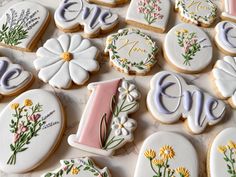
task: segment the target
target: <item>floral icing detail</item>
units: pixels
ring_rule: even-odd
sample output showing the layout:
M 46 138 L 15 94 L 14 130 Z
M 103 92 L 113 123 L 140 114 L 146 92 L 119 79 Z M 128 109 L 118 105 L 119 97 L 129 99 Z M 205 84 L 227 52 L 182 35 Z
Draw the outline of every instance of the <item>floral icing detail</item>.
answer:
M 28 146 L 34 138 L 38 136 L 42 130 L 42 128 L 47 122 L 45 118 L 44 120 L 41 114 L 43 111 L 43 106 L 39 103 L 34 103 L 29 99 L 24 99 L 23 104 L 17 103 L 12 103 L 11 106 L 10 106 L 13 112 L 11 122 L 9 126 L 10 126 L 10 131 L 13 135 L 13 141 L 11 145 L 10 143 L 10 148 L 12 152 L 12 154 L 9 158 L 7 162 L 8 165 L 15 165 L 17 161 L 17 154 L 25 151 L 29 148 Z
M 113 122 L 112 127 L 113 130 L 115 130 L 115 135 L 117 136 L 124 135 L 122 136 L 127 136 L 130 132 L 129 133 L 130 129 L 131 129 L 135 127 L 136 126 L 134 126 L 132 121 L 129 121 L 127 117 L 116 117 Z
M 105 52 L 110 54 L 110 62 L 121 71 L 123 71 L 126 73 L 135 73 L 144 74 L 150 70 L 151 68 L 156 62 L 155 56 L 158 50 L 158 48 L 155 42 L 147 35 L 136 29 L 123 29 L 118 31 L 118 33 L 108 36 L 106 43 L 106 47 Z M 145 44 L 145 48 L 144 46 L 143 44 Z
M 223 154 L 223 155 L 222 159 L 223 158 L 225 162 L 225 166 L 227 167 L 227 170 L 224 170 L 232 177 L 236 176 L 236 155 L 235 157 L 236 151 L 236 144 L 235 142 L 230 140 L 231 141 L 228 141 L 227 145 L 222 145 L 218 146 L 218 152 L 222 154 Z
M 56 39 L 54 38 L 50 39 L 45 43 L 43 47 L 39 48 L 37 52 L 37 58 L 34 62 L 35 69 L 39 70 L 38 77 L 45 82 L 49 82 L 49 84 L 55 87 L 60 88 L 65 88 L 63 89 L 69 88 L 72 82 L 78 85 L 84 84 L 89 78 L 89 72 L 94 72 L 99 69 L 99 65 L 96 60 L 97 52 L 97 48 L 91 45 L 90 41 L 86 39 L 82 39 L 80 35 L 76 34 L 71 36 L 66 34 L 60 36 Z
M 162 19 L 164 17 L 161 13 L 162 10 L 160 6 L 158 5 L 163 2 L 160 0 L 139 0 L 138 3 L 138 12 L 144 15 L 144 18 L 148 24 L 150 24 L 154 23 L 158 20 Z
M 173 147 L 168 145 L 164 145 L 166 146 L 161 147 L 159 151 L 159 155 L 156 154 L 158 154 L 155 150 L 151 149 L 149 149 L 144 152 L 144 156 L 148 159 L 150 163 L 150 167 L 152 170 L 154 174 L 153 177 L 171 177 L 177 175 L 175 176 L 182 177 L 190 177 L 190 173 L 189 170 L 184 167 L 179 167 L 175 169 L 171 168 L 170 164 L 169 163 L 172 158 L 173 160 L 175 156 L 175 152 Z
M 137 100 L 139 97 L 139 92 L 137 90 L 135 85 L 130 83 L 126 81 L 123 81 L 121 87 L 119 87 L 118 91 L 120 92 L 120 96 L 119 94 L 120 99 L 127 99 L 128 102 L 132 102 Z
M 110 177 L 110 174 L 107 168 L 106 167 L 103 169 L 102 170 L 97 167 L 92 160 L 86 157 L 87 158 L 74 159 L 62 160 L 60 161 L 61 165 L 62 166 L 58 169 L 52 172 L 49 172 L 41 176 L 42 177 L 61 177 L 70 176 L 85 177 L 89 176 L 90 177 Z

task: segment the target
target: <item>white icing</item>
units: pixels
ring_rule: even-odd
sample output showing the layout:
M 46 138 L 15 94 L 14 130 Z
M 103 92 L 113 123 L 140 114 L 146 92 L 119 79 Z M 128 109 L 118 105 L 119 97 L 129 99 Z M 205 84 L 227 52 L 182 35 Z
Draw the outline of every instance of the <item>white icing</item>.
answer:
M 33 75 L 29 72 L 24 70 L 20 65 L 16 64 L 12 64 L 12 63 L 8 58 L 4 57 L 0 57 L 0 62 L 4 62 L 5 61 L 7 62 L 7 66 L 6 68 L 4 67 L 1 68 L 1 65 L 0 68 L 0 81 L 3 80 L 6 74 L 13 70 L 19 69 L 20 72 L 19 75 L 15 73 L 8 81 L 7 84 L 8 84 L 10 88 L 6 88 L 2 85 L 0 83 L 0 94 L 5 95 L 9 95 L 14 94 L 19 91 L 23 89 L 28 85 L 29 85 L 33 78 Z M 1 76 L 1 69 L 2 69 L 5 68 L 6 70 L 6 71 L 2 73 L 3 75 Z
M 160 1 L 155 0 L 151 0 L 153 7 L 149 8 L 150 7 L 143 7 L 143 3 L 145 3 L 145 0 L 132 0 L 129 7 L 126 17 L 126 20 L 129 21 L 135 22 L 141 25 L 140 27 L 142 27 L 142 25 L 147 25 L 148 27 L 152 27 L 158 30 L 159 29 L 162 31 L 164 31 L 167 25 L 169 18 L 170 11 L 171 5 L 170 0 L 158 0 Z M 158 7 L 156 11 L 154 7 Z M 145 16 L 150 15 L 147 17 Z M 142 4 L 142 5 L 140 4 L 141 2 Z M 152 9 L 152 11 L 149 10 Z
M 236 55 L 236 23 L 225 21 L 221 21 L 223 22 L 218 23 L 216 27 L 215 26 L 216 33 L 215 40 L 218 46 L 224 50 L 222 51 L 229 53 L 231 55 Z
M 105 52 L 110 54 L 110 61 L 115 68 L 128 74 L 129 73 L 143 74 L 147 73 L 156 62 L 155 56 L 157 52 L 158 48 L 151 38 L 137 29 L 123 29 L 118 31 L 118 33 L 113 34 L 107 37 Z
M 9 7 L 2 16 L 0 20 L 0 28 L 2 31 L 2 26 L 7 23 L 8 27 L 12 26 L 6 31 L 9 31 L 9 29 L 13 29 L 16 25 L 17 24 L 22 24 L 23 30 L 25 30 L 27 33 L 26 37 L 21 40 L 20 40 L 13 44 L 9 44 L 3 41 L 1 43 L 6 45 L 13 46 L 19 48 L 25 49 L 29 49 L 29 48 L 37 37 L 38 37 L 40 30 L 44 27 L 47 20 L 49 16 L 49 13 L 47 9 L 41 5 L 34 2 L 24 1 L 13 5 L 13 6 Z M 16 37 L 16 38 L 11 37 L 11 40 L 16 40 L 17 36 Z M 2 38 L 6 40 L 6 36 Z M 20 21 L 23 19 L 24 23 Z
M 99 6 L 92 4 L 87 3 L 85 0 L 73 0 L 65 1 L 67 0 L 62 0 L 60 4 L 55 13 L 54 17 L 56 24 L 58 27 L 63 29 L 64 30 L 73 30 L 78 29 L 79 31 L 79 26 L 82 25 L 84 29 L 84 32 L 89 36 L 93 37 L 97 35 L 102 31 L 107 31 L 111 29 L 117 25 L 118 21 L 118 15 L 113 13 L 106 9 L 100 8 Z M 88 16 L 85 19 L 85 9 L 89 10 Z M 109 14 L 104 18 L 104 22 L 102 22 L 102 16 L 105 14 Z M 96 12 L 97 9 L 99 9 L 99 12 Z M 94 24 L 92 24 L 92 23 L 94 19 Z
M 55 148 L 59 140 L 63 130 L 64 122 L 63 112 L 61 106 L 56 97 L 52 94 L 46 91 L 42 90 L 31 90 L 22 94 L 9 103 L 2 111 L 0 115 L 0 139 L 5 141 L 0 141 L 1 150 L 0 153 L 0 169 L 7 173 L 23 173 L 31 170 L 41 164 L 45 159 Z M 10 147 L 10 143 L 14 145 L 14 133 L 11 132 L 12 128 L 10 126 L 12 122 L 10 121 L 17 121 L 16 117 L 12 117 L 15 111 L 12 107 L 13 103 L 19 103 L 17 110 L 20 111 L 18 108 L 20 108 L 25 105 L 25 99 L 30 99 L 32 102 L 32 106 L 25 106 L 22 114 L 23 116 L 18 123 L 20 124 L 24 124 L 28 130 L 24 134 L 23 131 L 27 129 L 22 130 L 20 138 L 27 134 L 27 137 L 31 139 L 28 144 L 23 144 L 24 141 L 19 139 L 17 142 L 22 143 L 22 152 L 16 153 L 16 159 L 15 163 L 7 164 L 8 161 L 13 152 Z M 43 121 L 45 122 L 42 126 L 37 133 L 37 136 L 29 137 L 29 131 L 32 123 L 26 126 L 26 120 L 32 121 L 34 117 L 30 118 L 31 113 L 30 108 L 37 105 L 38 102 L 42 106 L 40 111 L 35 113 L 34 116 L 41 115 L 37 120 Z M 27 120 L 26 118 L 26 114 L 29 113 Z M 18 127 L 17 133 L 21 130 Z M 38 129 L 39 124 L 36 128 Z
M 227 56 L 222 60 L 218 60 L 213 71 L 214 81 L 216 85 L 218 90 L 222 96 L 226 99 L 231 98 L 232 102 L 233 102 L 233 106 L 236 106 L 236 58 L 228 56 Z
M 43 47 L 39 48 L 37 52 L 37 58 L 34 62 L 34 67 L 35 65 L 36 70 L 39 70 L 39 75 L 38 73 L 39 78 L 45 82 L 47 82 L 52 86 L 65 89 L 70 87 L 72 80 L 76 85 L 81 85 L 85 83 L 89 78 L 89 72 L 96 72 L 99 68 L 99 63 L 95 60 L 98 52 L 97 48 L 91 45 L 90 41 L 86 39 L 82 39 L 82 38 L 79 34 L 71 35 L 64 34 L 55 39 L 56 38 L 50 39 L 45 43 Z M 62 54 L 68 52 L 71 58 L 68 60 L 63 60 Z
M 184 72 L 192 73 L 201 71 L 202 70 L 208 66 L 212 61 L 213 53 L 212 45 L 210 40 L 203 30 L 200 28 L 194 25 L 182 23 L 183 24 L 179 24 L 171 29 L 167 34 L 164 43 L 164 48 L 165 54 L 167 58 L 166 59 L 178 69 Z M 183 30 L 185 30 L 189 32 L 185 33 L 186 36 L 195 33 L 195 37 L 191 39 L 192 40 L 185 38 L 187 39 L 183 41 L 184 46 L 179 45 L 179 39 L 178 34 L 181 35 Z M 189 56 L 192 58 L 189 62 L 185 63 L 185 62 L 188 57 L 185 57 L 182 55 Z M 199 52 L 198 50 L 194 50 L 193 46 L 199 46 Z M 194 51 L 194 55 L 187 55 L 192 52 L 190 51 Z
M 148 94 L 147 99 L 147 105 L 149 110 L 155 118 L 164 123 L 174 123 L 178 122 L 180 118 L 186 119 L 189 128 L 193 133 L 197 134 L 201 133 L 205 130 L 208 125 L 214 125 L 218 123 L 222 120 L 225 113 L 225 108 L 226 106 L 223 101 L 218 100 L 214 98 L 205 92 L 202 91 L 197 87 L 193 85 L 187 85 L 183 78 L 177 74 L 167 71 L 163 71 L 158 73 L 152 78 L 150 87 L 152 87 Z M 211 114 L 216 117 L 217 118 L 211 118 Z M 213 105 L 209 104 L 212 101 Z M 158 101 L 162 102 L 160 105 Z
M 110 173 L 107 167 L 106 167 L 102 169 L 98 168 L 94 162 L 89 158 L 87 157 L 82 157 L 84 158 L 70 159 L 60 160 L 61 167 L 51 172 L 46 173 L 41 176 L 42 177 L 53 177 L 57 176 L 64 177 L 102 177 L 111 177 Z
M 224 154 L 223 154 L 218 150 L 219 146 L 223 146 L 227 148 L 228 143 L 231 141 L 235 143 L 236 142 L 236 138 L 235 136 L 236 132 L 236 128 L 232 127 L 233 128 L 229 128 L 225 129 L 217 135 L 212 144 L 211 147 L 209 155 L 210 155 L 208 164 L 209 166 L 209 170 L 210 174 L 208 174 L 212 177 L 221 177 L 232 176 L 232 174 L 228 173 L 228 169 L 226 161 L 224 159 Z M 235 158 L 235 154 L 234 153 L 232 157 Z M 232 167 L 230 163 L 227 164 L 231 167 Z M 227 156 L 229 156 L 228 152 L 226 152 Z M 235 166 L 234 166 L 234 170 L 235 170 Z M 235 163 L 233 163 L 234 165 L 235 165 Z M 228 149 L 227 151 L 229 151 Z
M 176 0 L 175 7 L 176 9 L 180 11 L 181 16 L 195 24 L 203 24 L 208 26 L 214 21 L 216 17 L 217 9 L 215 4 L 213 4 L 211 0 Z
M 180 135 L 175 133 L 167 132 L 159 132 L 153 134 L 147 138 L 144 142 L 142 147 L 139 153 L 139 155 L 135 171 L 134 177 L 154 176 L 156 175 L 152 170 L 150 166 L 150 162 L 144 155 L 146 151 L 151 149 L 155 151 L 156 153 L 156 158 L 154 159 L 161 159 L 159 156 L 159 150 L 163 147 L 168 145 L 172 147 L 175 152 L 175 155 L 173 159 L 169 159 L 169 163 L 170 167 L 169 168 L 174 170 L 178 168 L 178 167 L 182 167 L 186 168 L 189 172 L 189 176 L 194 177 L 198 177 L 199 175 L 199 167 L 197 154 L 195 149 L 193 146 L 187 139 Z M 181 176 L 177 173 L 174 173 L 173 177 L 174 176 Z M 153 168 L 157 169 L 157 166 Z

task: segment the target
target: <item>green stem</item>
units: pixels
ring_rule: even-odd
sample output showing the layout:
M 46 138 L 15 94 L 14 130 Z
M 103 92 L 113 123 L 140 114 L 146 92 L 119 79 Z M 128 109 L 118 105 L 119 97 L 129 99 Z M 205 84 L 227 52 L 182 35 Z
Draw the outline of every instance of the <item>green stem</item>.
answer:
M 152 163 L 152 159 L 149 159 L 150 163 L 150 165 L 154 173 L 160 176 L 160 172 L 159 174 L 154 168 Z
M 168 159 L 167 159 L 164 166 L 164 170 L 163 177 L 165 177 L 168 163 Z

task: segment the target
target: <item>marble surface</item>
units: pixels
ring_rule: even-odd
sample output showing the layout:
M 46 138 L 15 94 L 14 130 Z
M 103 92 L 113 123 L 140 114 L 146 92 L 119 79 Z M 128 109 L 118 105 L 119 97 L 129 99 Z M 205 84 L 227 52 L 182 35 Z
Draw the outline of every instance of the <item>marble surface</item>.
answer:
M 86 87 L 86 85 L 81 87 L 74 86 L 69 90 L 64 90 L 56 89 L 40 81 L 37 77 L 36 72 L 33 66 L 33 62 L 35 58 L 35 53 L 27 53 L 4 48 L 0 48 L 0 55 L 10 57 L 13 62 L 20 64 L 26 69 L 34 73 L 36 79 L 30 89 L 39 88 L 43 88 L 52 91 L 58 96 L 62 103 L 67 117 L 67 127 L 61 143 L 55 152 L 40 166 L 31 172 L 24 174 L 8 175 L 0 172 L 0 177 L 37 177 L 46 172 L 54 169 L 59 166 L 59 160 L 61 159 L 74 158 L 84 156 L 91 156 L 101 167 L 105 166 L 109 167 L 113 177 L 131 177 L 133 176 L 139 152 L 143 142 L 148 136 L 155 132 L 162 130 L 173 131 L 178 132 L 188 138 L 196 148 L 199 158 L 200 172 L 199 177 L 207 177 L 206 170 L 207 154 L 208 148 L 214 137 L 222 130 L 227 127 L 231 127 L 236 125 L 236 119 L 235 121 L 236 112 L 229 108 L 224 120 L 216 126 L 208 128 L 203 134 L 197 135 L 190 134 L 182 122 L 172 125 L 164 125 L 155 120 L 146 108 L 146 96 L 149 89 L 149 82 L 152 76 L 161 70 L 172 70 L 163 57 L 162 51 L 160 50 L 157 57 L 158 62 L 147 76 L 128 76 L 118 72 L 114 69 L 110 67 L 107 58 L 101 54 L 99 60 L 101 67 L 100 71 L 92 76 L 87 84 L 96 81 L 100 81 L 120 77 L 125 77 L 128 79 L 133 80 L 141 91 L 142 95 L 140 110 L 131 116 L 138 121 L 138 127 L 135 133 L 135 141 L 124 146 L 124 147 L 117 151 L 114 157 L 101 157 L 78 150 L 69 146 L 67 142 L 67 137 L 71 134 L 76 132 L 86 103 L 89 97 L 89 93 Z M 210 73 L 213 66 L 209 66 L 207 70 L 197 75 L 182 75 L 187 79 L 188 83 L 193 83 L 204 90 L 207 91 L 213 95 L 216 95 L 212 82 L 212 79 Z M 58 36 L 63 33 L 57 29 L 56 29 L 53 18 L 46 32 L 38 44 L 38 47 L 42 46 L 45 41 L 49 38 Z M 33 1 L 37 1 L 48 7 L 52 16 L 60 1 L 61 0 L 31 0 Z M 120 14 L 121 20 L 119 28 L 127 27 L 124 20 L 128 4 L 111 10 Z M 160 48 L 165 35 L 142 30 L 151 36 L 152 38 L 156 40 Z M 179 18 L 175 12 L 171 12 L 171 15 L 167 31 L 171 29 L 176 24 L 180 22 Z M 90 40 L 103 52 L 106 35 L 102 37 Z M 5 8 L 16 2 L 16 0 L 0 0 L 0 13 L 3 13 Z M 0 111 L 9 102 L 15 97 L 6 97 L 0 101 Z M 214 43 L 214 60 L 220 59 L 224 56 L 217 48 Z M 204 29 L 210 37 L 212 41 L 215 33 L 213 28 Z M 223 7 L 223 0 L 213 0 L 219 8 Z M 174 0 L 172 0 L 172 5 L 174 4 Z M 216 21 L 220 21 L 219 17 Z M 118 28 L 113 31 L 116 32 Z

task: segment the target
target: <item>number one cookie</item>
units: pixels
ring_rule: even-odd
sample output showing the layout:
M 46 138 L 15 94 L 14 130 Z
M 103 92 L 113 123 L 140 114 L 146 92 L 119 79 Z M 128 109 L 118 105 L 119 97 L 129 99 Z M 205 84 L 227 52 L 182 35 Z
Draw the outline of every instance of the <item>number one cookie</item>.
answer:
M 118 79 L 109 81 L 94 83 L 88 85 L 88 89 L 92 91 L 92 93 L 82 116 L 78 131 L 76 135 L 69 136 L 68 141 L 71 146 L 90 152 L 103 155 L 110 155 L 117 149 L 124 145 L 125 143 L 133 140 L 133 132 L 136 127 L 136 121 L 127 117 L 127 115 L 137 110 L 139 105 L 138 102 L 140 95 L 135 85 L 123 79 Z

